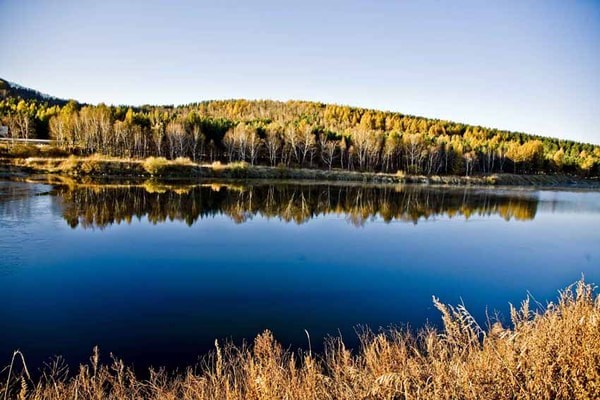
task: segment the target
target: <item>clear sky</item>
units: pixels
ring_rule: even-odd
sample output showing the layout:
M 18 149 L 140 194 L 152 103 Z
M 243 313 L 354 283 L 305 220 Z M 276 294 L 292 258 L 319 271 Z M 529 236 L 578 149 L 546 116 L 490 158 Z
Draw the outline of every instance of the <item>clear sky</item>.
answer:
M 236 98 L 303 99 L 368 107 L 558 137 L 600 143 L 600 1 L 426 1 L 312 1 L 147 1 L 47 1 L 0 0 L 0 77 L 60 97 L 94 103 L 131 104 L 179 104 L 209 99 Z

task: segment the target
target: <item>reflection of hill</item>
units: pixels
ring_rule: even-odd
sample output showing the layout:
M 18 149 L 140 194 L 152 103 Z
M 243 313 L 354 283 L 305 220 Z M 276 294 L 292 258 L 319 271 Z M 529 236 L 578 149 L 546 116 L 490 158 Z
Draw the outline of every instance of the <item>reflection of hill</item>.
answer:
M 303 223 L 317 216 L 332 213 L 343 215 L 353 224 L 360 225 L 377 216 L 387 222 L 395 220 L 416 223 L 421 219 L 439 216 L 463 216 L 467 218 L 473 215 L 485 216 L 498 215 L 505 219 L 529 220 L 534 218 L 537 208 L 537 200 L 533 197 L 502 195 L 489 191 L 477 191 L 469 189 L 441 189 L 422 186 L 390 187 L 372 187 L 329 185 L 254 184 L 247 186 L 230 187 L 214 185 L 194 186 L 174 188 L 166 186 L 161 188 L 144 186 L 116 187 L 98 185 L 58 190 L 58 197 L 63 209 L 63 216 L 72 227 L 102 227 L 115 223 L 130 222 L 132 218 L 147 217 L 150 222 L 157 223 L 169 220 L 180 220 L 192 225 L 199 219 L 217 215 L 226 215 L 239 224 L 257 215 L 270 218 L 278 218 L 287 222 Z

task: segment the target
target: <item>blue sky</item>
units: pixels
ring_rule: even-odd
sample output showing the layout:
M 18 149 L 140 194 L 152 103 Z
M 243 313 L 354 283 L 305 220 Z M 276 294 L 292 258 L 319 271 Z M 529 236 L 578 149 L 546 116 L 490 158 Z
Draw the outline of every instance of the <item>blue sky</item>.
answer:
M 179 104 L 209 99 L 236 98 L 302 99 L 362 106 L 591 142 L 600 144 L 600 1 L 312 1 L 82 1 L 33 1 L 0 0 L 0 77 L 52 94 L 94 103 L 131 104 Z

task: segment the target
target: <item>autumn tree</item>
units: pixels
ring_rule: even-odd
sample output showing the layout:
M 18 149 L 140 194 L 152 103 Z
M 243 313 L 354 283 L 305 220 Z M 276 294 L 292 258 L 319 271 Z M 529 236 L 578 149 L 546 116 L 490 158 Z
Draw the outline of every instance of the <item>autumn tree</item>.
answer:
M 283 129 L 282 125 L 278 123 L 272 122 L 265 129 L 265 146 L 270 164 L 273 166 L 277 164 L 277 159 L 282 158 L 281 151 L 283 147 Z

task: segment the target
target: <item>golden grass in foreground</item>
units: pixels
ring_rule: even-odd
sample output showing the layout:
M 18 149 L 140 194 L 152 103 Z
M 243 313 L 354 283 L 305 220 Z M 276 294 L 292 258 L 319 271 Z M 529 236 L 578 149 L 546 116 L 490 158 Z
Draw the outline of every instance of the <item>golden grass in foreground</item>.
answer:
M 323 355 L 319 356 L 303 353 L 294 354 L 283 350 L 268 331 L 258 336 L 251 347 L 216 346 L 216 351 L 199 366 L 177 376 L 170 376 L 162 371 L 151 371 L 149 380 L 140 380 L 118 359 L 108 366 L 100 365 L 97 351 L 92 357 L 89 365 L 84 365 L 71 377 L 57 364 L 48 368 L 38 382 L 32 382 L 23 371 L 16 375 L 14 366 L 7 392 L 5 370 L 0 393 L 7 398 L 34 399 L 344 399 L 600 399 L 600 298 L 591 286 L 581 281 L 562 292 L 557 304 L 549 304 L 545 311 L 531 312 L 528 299 L 517 309 L 511 309 L 512 328 L 504 328 L 497 323 L 484 332 L 463 307 L 453 308 L 434 301 L 442 315 L 444 326 L 442 331 L 427 329 L 415 336 L 398 330 L 380 334 L 366 333 L 361 336 L 363 346 L 353 354 L 339 339 L 330 340 Z

